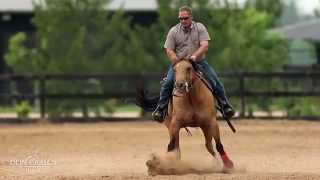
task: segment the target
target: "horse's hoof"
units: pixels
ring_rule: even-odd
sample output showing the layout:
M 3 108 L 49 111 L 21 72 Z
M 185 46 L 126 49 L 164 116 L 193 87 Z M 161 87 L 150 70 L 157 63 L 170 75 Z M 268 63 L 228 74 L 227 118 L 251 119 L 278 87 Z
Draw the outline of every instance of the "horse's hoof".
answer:
M 227 168 L 234 168 L 234 165 L 232 161 L 226 161 L 228 162 L 224 162 L 224 166 Z
M 146 165 L 150 168 L 156 167 L 156 166 L 160 164 L 160 161 L 155 154 L 151 154 L 151 158 L 146 162 Z
M 228 156 L 226 154 L 221 156 L 223 163 L 223 170 L 221 170 L 225 173 L 231 173 L 229 172 L 233 171 L 234 167 L 234 163 L 230 160 Z
M 234 170 L 234 165 L 232 161 L 230 160 L 229 161 L 225 161 L 224 160 L 223 165 L 224 163 L 222 171 L 224 173 L 232 173 Z
M 158 174 L 155 170 L 151 169 L 148 170 L 148 175 L 153 176 L 159 175 Z
M 148 160 L 146 163 L 146 164 L 148 168 L 152 168 L 154 165 L 153 161 L 152 160 Z
M 157 166 L 154 160 L 152 158 L 150 161 L 149 159 L 146 163 L 148 170 L 148 175 L 154 176 L 157 175 L 156 166 L 157 168 Z
M 225 166 L 223 166 L 222 173 L 231 174 L 233 171 L 234 173 L 234 168 L 230 168 Z

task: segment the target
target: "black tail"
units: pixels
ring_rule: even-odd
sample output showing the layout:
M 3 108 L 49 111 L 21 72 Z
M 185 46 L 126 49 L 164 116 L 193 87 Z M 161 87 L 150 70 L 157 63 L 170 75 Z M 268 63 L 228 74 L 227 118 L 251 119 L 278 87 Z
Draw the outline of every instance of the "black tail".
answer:
M 152 96 L 148 95 L 147 91 L 144 89 L 140 87 L 137 87 L 136 98 L 136 102 L 135 100 L 136 105 L 137 105 L 142 108 L 146 111 L 150 111 L 151 112 L 155 110 L 156 109 L 159 98 L 159 96 Z

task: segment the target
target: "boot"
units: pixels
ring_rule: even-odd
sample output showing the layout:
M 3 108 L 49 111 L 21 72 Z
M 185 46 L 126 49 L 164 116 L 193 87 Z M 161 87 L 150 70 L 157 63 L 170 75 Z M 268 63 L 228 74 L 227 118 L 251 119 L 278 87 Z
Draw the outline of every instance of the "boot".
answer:
M 164 120 L 166 114 L 165 111 L 166 106 L 162 105 L 158 105 L 152 114 L 153 120 L 158 121 L 156 122 L 162 123 Z
M 228 103 L 226 103 L 223 107 L 222 109 L 224 118 L 229 119 L 233 117 L 235 113 L 235 112 L 232 106 Z
M 219 106 L 220 107 L 223 118 L 228 119 L 232 118 L 234 116 L 235 112 L 233 108 L 227 100 L 223 100 L 219 98 L 217 98 Z

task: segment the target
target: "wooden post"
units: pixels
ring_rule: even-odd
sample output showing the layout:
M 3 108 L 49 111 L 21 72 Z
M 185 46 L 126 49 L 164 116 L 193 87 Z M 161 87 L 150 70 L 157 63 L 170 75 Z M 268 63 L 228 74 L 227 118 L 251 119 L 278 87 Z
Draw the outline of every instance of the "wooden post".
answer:
M 144 73 L 142 74 L 140 74 L 138 79 L 137 80 L 137 84 L 136 82 L 137 88 L 141 89 L 139 88 L 145 89 L 145 77 L 144 79 L 145 75 Z M 143 117 L 145 117 L 147 113 L 142 107 L 141 110 L 140 115 Z
M 246 107 L 245 100 L 245 77 L 243 73 L 241 73 L 239 77 L 240 79 L 240 94 L 241 104 L 240 117 L 243 118 L 245 117 L 246 108 L 245 105 Z
M 87 104 L 86 100 L 83 100 L 82 103 L 81 107 L 82 109 L 82 114 L 83 118 L 88 118 L 89 117 L 89 113 Z
M 41 119 L 45 118 L 46 109 L 45 108 L 45 102 L 46 104 L 45 100 L 46 88 L 45 89 L 46 83 L 46 77 L 44 76 L 40 76 L 40 93 L 39 91 L 40 99 L 40 111 Z

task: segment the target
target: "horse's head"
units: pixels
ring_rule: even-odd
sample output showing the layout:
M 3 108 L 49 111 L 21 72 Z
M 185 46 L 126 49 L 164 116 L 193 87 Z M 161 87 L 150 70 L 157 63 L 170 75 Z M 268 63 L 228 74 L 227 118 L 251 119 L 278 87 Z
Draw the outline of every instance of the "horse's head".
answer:
M 189 92 L 191 87 L 192 87 L 193 71 L 194 71 L 193 66 L 191 62 L 187 60 L 182 60 L 180 61 L 174 65 L 175 79 L 174 90 L 174 94 L 176 97 L 177 93 L 182 94 Z

